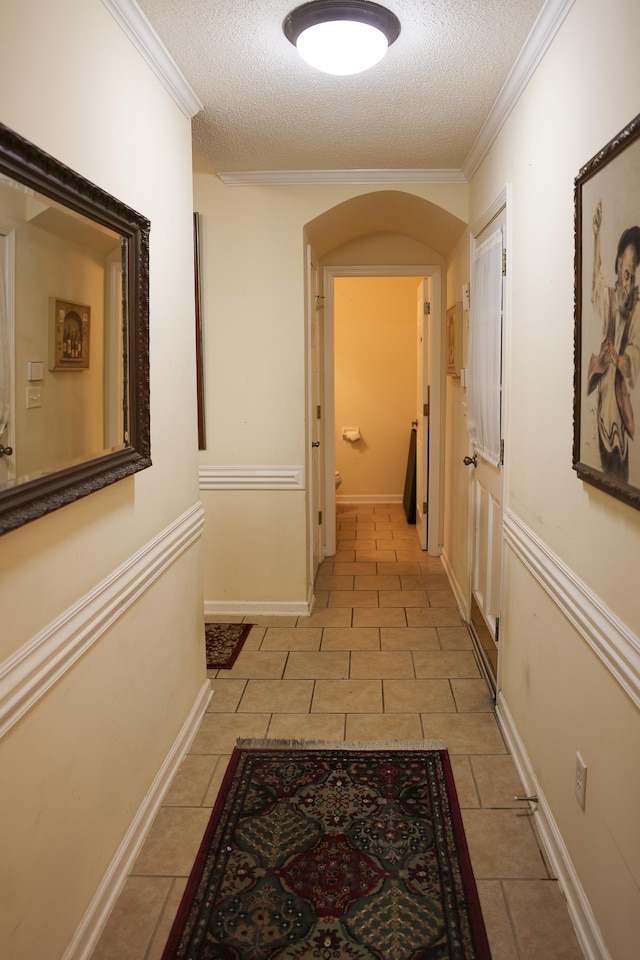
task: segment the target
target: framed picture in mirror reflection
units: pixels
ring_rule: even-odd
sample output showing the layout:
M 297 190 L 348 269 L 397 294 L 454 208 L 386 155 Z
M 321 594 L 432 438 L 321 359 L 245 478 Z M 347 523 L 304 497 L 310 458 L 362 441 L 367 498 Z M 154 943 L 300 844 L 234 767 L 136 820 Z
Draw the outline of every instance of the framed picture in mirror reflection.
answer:
M 49 306 L 50 317 L 49 322 L 50 336 L 49 369 L 56 372 L 67 371 L 80 371 L 89 369 L 90 347 L 91 309 L 89 305 L 72 302 L 52 297 Z

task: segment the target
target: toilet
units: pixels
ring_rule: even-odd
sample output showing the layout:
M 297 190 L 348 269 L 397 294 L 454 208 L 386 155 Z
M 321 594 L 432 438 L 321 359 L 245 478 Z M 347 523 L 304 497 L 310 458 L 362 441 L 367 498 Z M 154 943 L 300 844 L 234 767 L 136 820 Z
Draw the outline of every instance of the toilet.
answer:
M 342 482 L 342 478 L 340 472 L 336 470 L 335 473 L 335 489 L 337 490 Z

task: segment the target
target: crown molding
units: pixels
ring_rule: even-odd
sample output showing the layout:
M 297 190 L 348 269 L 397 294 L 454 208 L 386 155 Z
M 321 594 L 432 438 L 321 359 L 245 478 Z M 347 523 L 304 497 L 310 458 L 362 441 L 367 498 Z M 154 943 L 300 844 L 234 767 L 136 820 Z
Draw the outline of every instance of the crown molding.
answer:
M 203 105 L 189 84 L 135 0 L 102 0 L 103 4 L 159 79 L 186 116 L 191 119 L 203 109 Z
M 461 168 L 467 181 L 471 180 L 521 95 L 574 3 L 574 0 L 547 0 L 540 12 L 511 70 Z
M 467 183 L 467 178 L 461 170 L 451 169 L 356 169 L 352 170 L 283 170 L 261 171 L 237 171 L 217 172 L 217 176 L 228 186 L 289 185 L 310 185 L 412 183 Z

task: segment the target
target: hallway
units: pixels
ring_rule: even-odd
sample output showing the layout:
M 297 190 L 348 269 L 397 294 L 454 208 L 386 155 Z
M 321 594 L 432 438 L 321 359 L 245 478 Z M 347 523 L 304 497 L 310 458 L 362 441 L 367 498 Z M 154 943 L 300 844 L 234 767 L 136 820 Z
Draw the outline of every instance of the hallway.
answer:
M 494 717 L 490 692 L 479 670 L 466 627 L 462 623 L 440 561 L 420 551 L 414 526 L 408 526 L 401 505 L 338 506 L 337 554 L 321 564 L 316 583 L 316 606 L 310 618 L 252 617 L 255 624 L 232 670 L 210 672 L 214 695 L 189 752 L 168 793 L 95 950 L 91 960 L 159 960 L 236 737 L 303 738 L 317 740 L 413 740 L 442 737 L 448 747 L 491 948 L 493 960 L 580 960 L 582 955 L 557 884 L 550 877 L 535 836 L 527 805 L 512 800 L 522 790 Z

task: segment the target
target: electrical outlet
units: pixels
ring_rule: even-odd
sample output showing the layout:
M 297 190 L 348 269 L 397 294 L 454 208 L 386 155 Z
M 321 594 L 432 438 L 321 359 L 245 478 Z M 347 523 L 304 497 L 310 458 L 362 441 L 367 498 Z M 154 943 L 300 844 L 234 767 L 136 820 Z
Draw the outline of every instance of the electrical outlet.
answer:
M 575 793 L 579 804 L 584 811 L 585 808 L 587 768 L 586 764 L 579 752 L 576 755 L 575 791 Z

